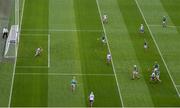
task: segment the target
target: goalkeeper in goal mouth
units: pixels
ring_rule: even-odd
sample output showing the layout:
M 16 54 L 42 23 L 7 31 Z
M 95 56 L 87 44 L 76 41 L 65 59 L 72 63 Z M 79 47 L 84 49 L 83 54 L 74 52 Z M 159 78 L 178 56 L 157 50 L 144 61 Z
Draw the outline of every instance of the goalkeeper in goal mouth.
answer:
M 35 53 L 35 57 L 40 55 L 43 50 L 40 46 L 39 48 L 36 49 Z

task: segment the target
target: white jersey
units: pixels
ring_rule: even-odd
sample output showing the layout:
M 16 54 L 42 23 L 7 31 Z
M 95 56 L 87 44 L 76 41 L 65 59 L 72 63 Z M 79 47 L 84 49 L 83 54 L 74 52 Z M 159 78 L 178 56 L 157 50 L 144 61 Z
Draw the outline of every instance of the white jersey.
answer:
M 94 98 L 94 94 L 90 94 L 89 99 L 90 100 L 92 100 L 93 102 Z
M 41 48 L 37 48 L 36 51 L 39 52 L 41 51 Z
M 8 29 L 7 28 L 3 28 L 3 33 L 8 33 Z
M 106 20 L 107 20 L 107 15 L 103 15 L 103 19 Z
M 110 60 L 111 59 L 111 55 L 109 54 L 107 54 L 107 59 Z
M 153 72 L 151 76 L 151 77 L 155 77 L 155 73 Z
M 142 30 L 144 30 L 144 26 L 142 24 L 140 28 Z

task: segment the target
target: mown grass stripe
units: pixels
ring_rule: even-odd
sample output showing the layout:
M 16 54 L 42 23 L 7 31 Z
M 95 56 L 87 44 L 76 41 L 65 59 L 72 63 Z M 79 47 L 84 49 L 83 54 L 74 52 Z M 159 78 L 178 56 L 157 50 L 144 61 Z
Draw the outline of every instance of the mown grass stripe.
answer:
M 47 106 L 47 96 L 48 76 L 16 76 L 14 83 L 11 102 L 11 106 L 14 107 L 24 106 L 25 107 L 43 106 L 43 107 Z M 47 58 L 48 60 L 47 53 L 46 55 L 47 50 L 44 50 L 45 54 L 40 57 L 36 58 L 34 58 L 34 56 L 33 51 L 38 47 L 42 45 L 43 48 L 46 49 L 48 42 L 48 35 L 47 35 L 43 37 L 32 37 L 34 38 L 28 37 L 24 37 L 22 34 L 19 45 L 19 47 L 17 61 L 17 65 L 39 65 L 37 64 L 46 65 L 47 63 Z M 42 28 L 47 29 L 48 25 L 48 10 L 47 12 L 48 6 L 48 0 L 28 0 L 24 1 L 26 2 L 24 6 L 23 21 L 21 27 L 23 28 L 30 27 L 34 27 L 34 29 L 38 28 Z M 30 71 L 33 72 L 48 72 L 48 69 L 44 68 L 38 69 L 30 69 L 22 68 L 24 69 L 16 68 L 16 72 L 23 72 L 25 73 Z M 36 13 L 33 13 L 35 9 Z M 34 8 L 29 8 L 29 7 L 33 7 Z M 46 64 L 42 63 L 46 62 Z M 21 33 L 23 32 L 22 30 Z M 26 98 L 23 97 L 25 96 Z
M 114 65 L 113 58 L 110 47 L 109 42 L 107 36 L 106 30 L 102 20 L 101 21 L 101 22 L 104 33 L 107 43 L 107 45 L 109 52 L 110 53 L 112 58 L 111 61 L 112 66 L 115 77 L 116 82 L 118 91 L 119 92 L 119 96 L 121 101 L 122 107 L 124 107 L 123 99 L 121 93 L 121 91 L 119 83 L 117 79 L 116 71 Z M 100 20 L 102 18 L 101 11 L 98 0 L 96 0 L 97 5 L 100 17 Z
M 176 28 L 180 27 L 180 26 L 170 25 L 165 26 L 168 28 Z M 162 25 L 149 25 L 149 27 L 162 27 Z
M 141 71 L 143 78 L 144 78 L 149 90 L 151 100 L 154 103 L 149 105 L 160 107 L 158 106 L 178 106 L 179 104 L 179 99 L 177 95 L 176 96 L 177 93 L 169 76 L 166 68 L 161 58 L 154 42 L 151 36 L 139 10 L 135 1 L 133 0 L 117 0 L 120 10 L 122 13 L 124 20 L 125 23 L 128 30 L 131 41 L 135 50 L 136 56 L 139 62 L 142 72 Z M 151 74 L 151 70 L 153 69 L 153 65 L 156 60 L 160 65 L 161 76 L 159 77 L 162 79 L 162 83 L 159 83 L 155 84 L 150 82 L 150 78 L 149 78 Z M 146 53 L 143 49 L 144 38 L 148 43 L 149 47 Z M 141 24 L 144 24 L 145 32 L 144 34 L 139 33 L 139 28 Z M 154 6 L 153 2 L 151 2 L 152 7 Z M 131 13 L 132 14 L 127 14 L 127 13 Z M 144 0 L 143 4 L 145 2 Z M 145 103 L 144 106 L 146 106 Z
M 48 29 L 50 30 L 42 29 L 23 29 L 24 32 L 41 32 L 45 31 L 54 32 L 102 32 L 102 30 L 94 30 L 96 29 L 92 30 L 94 29 L 89 30 L 77 29 Z
M 66 73 L 47 73 L 49 74 L 45 73 L 16 73 L 16 75 L 44 75 L 57 76 L 114 76 L 114 74 L 81 74 L 75 73 L 76 74 L 71 73 L 73 74 L 69 73 L 70 74 Z
M 144 20 L 147 27 L 154 42 L 159 53 L 166 68 L 171 80 L 176 91 L 178 96 L 180 97 L 180 94 L 173 79 L 168 67 L 164 59 L 164 57 L 163 57 L 158 45 L 151 30 L 148 24 L 144 15 L 140 6 L 139 5 L 139 4 L 137 0 L 135 0 L 137 6 Z
M 15 77 L 16 69 L 17 58 L 19 46 L 18 44 L 17 47 L 15 55 L 15 61 L 13 71 L 12 80 L 10 92 L 9 99 L 8 107 L 11 107 L 12 96 L 14 84 Z M 23 2 L 23 3 L 21 17 L 20 15 L 21 20 L 20 18 L 19 32 L 20 33 L 21 33 L 21 27 L 23 19 L 24 12 L 25 0 Z M 20 34 L 19 34 L 19 38 L 20 38 Z M 19 39 L 19 40 L 20 40 L 21 39 Z
M 106 62 L 106 55 L 108 51 L 108 50 L 107 46 L 102 44 L 100 40 L 98 40 L 102 35 L 103 32 L 77 32 L 78 34 L 78 39 L 80 56 L 81 62 L 80 60 L 82 72 L 85 74 L 96 74 L 94 73 L 103 74 L 108 74 L 113 73 L 112 65 L 107 65 Z M 95 98 L 94 107 L 117 107 L 121 106 L 119 95 L 117 87 L 115 78 L 113 77 L 105 77 L 93 76 L 95 77 L 88 76 L 84 76 L 83 79 L 84 84 L 85 98 L 88 99 L 88 96 L 92 90 L 97 98 Z M 74 2 L 74 6 L 76 18 L 76 28 L 79 29 L 88 29 L 86 30 L 92 29 L 103 30 L 102 28 L 101 21 L 99 18 L 99 14 L 97 6 L 96 0 L 76 0 L 76 2 Z M 86 102 L 86 106 L 89 106 L 89 102 L 87 100 Z

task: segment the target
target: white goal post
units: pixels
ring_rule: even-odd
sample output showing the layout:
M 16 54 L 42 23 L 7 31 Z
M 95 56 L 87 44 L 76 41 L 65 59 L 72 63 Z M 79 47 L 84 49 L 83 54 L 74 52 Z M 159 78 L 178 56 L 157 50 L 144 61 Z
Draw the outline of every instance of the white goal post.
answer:
M 20 6 L 22 5 L 19 3 L 22 3 L 22 0 L 13 0 L 12 3 L 12 8 L 11 15 L 12 13 L 10 24 L 11 27 L 8 29 L 10 29 L 8 35 L 8 37 L 5 44 L 4 51 L 4 58 L 16 58 L 17 50 L 18 49 L 17 46 L 18 48 L 19 38 L 20 29 L 19 27 L 20 23 L 19 25 L 20 21 L 20 11 L 23 11 L 19 9 L 21 8 Z M 22 12 L 21 13 L 22 15 Z
M 19 41 L 19 25 L 12 25 L 7 39 L 6 42 L 4 54 L 4 58 L 15 58 L 16 57 L 17 49 Z

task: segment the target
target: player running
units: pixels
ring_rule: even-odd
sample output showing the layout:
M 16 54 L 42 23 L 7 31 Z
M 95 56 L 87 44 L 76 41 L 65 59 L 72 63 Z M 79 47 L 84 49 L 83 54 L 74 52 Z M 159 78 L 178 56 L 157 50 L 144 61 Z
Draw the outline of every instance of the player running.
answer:
M 35 53 L 35 57 L 40 55 L 43 50 L 40 46 L 39 48 L 37 48 Z
M 134 65 L 132 73 L 132 78 L 133 80 L 137 78 L 138 80 L 139 78 L 139 74 L 138 69 L 136 65 Z
M 156 80 L 156 76 L 154 70 L 151 75 L 151 81 L 152 81 Z
M 144 33 L 144 26 L 145 25 L 141 24 L 140 29 L 140 33 Z
M 159 70 L 159 65 L 156 60 L 155 63 L 153 67 L 154 71 L 155 69 Z
M 106 44 L 106 40 L 105 36 L 102 36 L 101 39 L 102 43 L 105 44 Z
M 107 55 L 107 64 L 111 63 L 111 54 L 109 52 Z
M 71 81 L 71 88 L 72 92 L 74 92 L 76 88 L 77 82 L 75 76 L 73 76 L 73 79 Z
M 145 39 L 144 42 L 144 49 L 146 50 L 148 47 L 148 45 Z
M 105 13 L 102 18 L 102 20 L 104 24 L 107 23 L 108 23 L 108 17 Z
M 160 71 L 156 68 L 155 67 L 151 75 L 151 81 L 157 81 L 161 82 L 160 77 Z
M 166 23 L 167 19 L 164 15 L 163 17 L 162 20 L 162 26 L 165 27 L 166 27 Z
M 90 107 L 94 106 L 93 105 L 95 96 L 94 96 L 93 92 L 91 92 L 89 97 Z
M 154 70 L 156 76 L 156 80 L 160 82 L 161 82 L 160 77 L 160 72 L 156 67 Z

